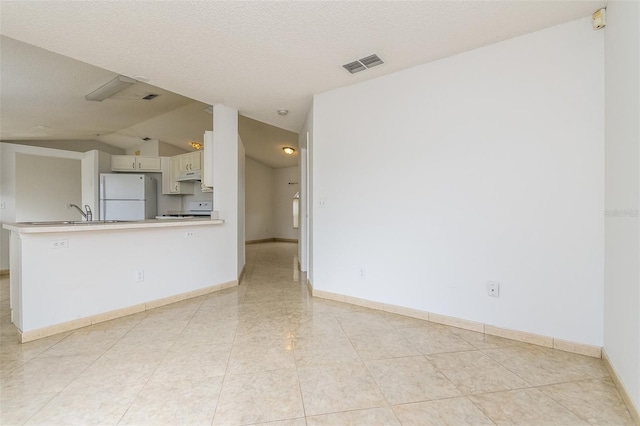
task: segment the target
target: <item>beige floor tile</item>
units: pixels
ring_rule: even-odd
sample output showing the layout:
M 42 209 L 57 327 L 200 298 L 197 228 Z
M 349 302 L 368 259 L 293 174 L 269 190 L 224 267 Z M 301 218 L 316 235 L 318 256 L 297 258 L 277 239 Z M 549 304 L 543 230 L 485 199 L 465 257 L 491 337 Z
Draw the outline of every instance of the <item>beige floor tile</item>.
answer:
M 174 381 L 194 380 L 203 378 L 212 377 L 224 376 L 228 363 L 231 350 L 210 345 L 204 347 L 192 345 L 186 348 L 175 348 L 168 353 L 155 370 L 150 378 L 150 382 L 161 382 L 166 383 Z
M 407 328 L 424 327 L 429 326 L 429 322 L 427 321 L 416 318 L 400 315 L 392 313 L 384 313 L 384 319 L 389 323 L 395 328 Z
M 71 390 L 65 390 L 55 397 L 25 424 L 30 425 L 74 424 L 83 425 L 117 424 L 142 388 L 141 386 L 125 387 L 121 386 L 111 388 Z
M 226 375 L 216 410 L 213 424 L 229 426 L 298 418 L 304 416 L 304 412 L 297 375 L 295 369 L 266 371 L 249 374 Z
M 110 387 L 143 385 L 148 381 L 162 359 L 160 357 L 155 360 L 148 358 L 128 359 L 124 357 L 110 358 L 103 356 L 80 374 L 73 382 L 69 384 L 69 390 L 75 390 Z
M 290 326 L 289 321 L 286 315 L 276 316 L 269 316 L 265 317 L 256 314 L 255 316 L 248 316 L 242 317 L 239 321 L 237 329 L 237 336 L 241 336 L 249 334 L 255 334 L 259 333 L 264 335 L 283 336 L 289 335 Z
M 478 349 L 489 349 L 514 346 L 526 346 L 526 344 L 513 340 L 512 340 L 477 332 L 451 327 L 451 332 L 472 345 Z
M 420 355 L 420 353 L 406 338 L 399 334 L 395 330 L 383 331 L 361 334 L 352 334 L 349 338 L 354 348 L 362 359 L 378 359 L 398 357 L 403 357 Z
M 311 296 L 297 268 L 297 245 L 288 243 L 247 245 L 245 277 L 239 286 L 20 345 L 15 328 L 10 322 L 8 279 L 0 279 L 0 424 L 22 424 L 29 421 L 46 424 L 116 424 L 121 419 L 123 424 L 151 425 L 188 424 L 302 426 L 308 424 L 362 425 L 387 424 L 486 424 L 490 414 L 497 423 L 559 425 L 588 421 L 594 424 L 629 424 L 623 405 L 600 360 L 544 348 L 368 308 Z M 516 389 L 524 383 L 542 387 Z M 470 400 L 477 401 L 486 414 Z
M 271 422 L 261 423 L 255 423 L 251 426 L 306 426 L 307 424 L 304 417 L 300 417 L 302 418 L 290 419 L 284 420 Z
M 26 362 L 36 357 L 55 344 L 67 337 L 70 333 L 69 332 L 25 343 L 21 343 L 16 339 L 2 339 L 0 346 L 0 359 L 5 360 L 7 359 L 18 360 Z
M 333 426 L 337 425 L 352 426 L 369 426 L 373 425 L 386 426 L 399 426 L 401 425 L 391 408 L 376 408 L 335 413 L 325 415 L 313 416 L 307 418 L 307 426 Z
M 430 354 L 476 350 L 476 348 L 450 331 L 450 327 L 439 325 L 429 325 L 428 327 L 406 328 L 398 329 L 398 333 L 404 336 L 421 354 L 426 355 Z
M 329 349 L 315 349 L 293 352 L 297 367 L 306 367 L 326 365 L 340 363 L 351 363 L 358 362 L 362 359 L 352 347 L 341 347 L 343 348 Z
M 152 383 L 145 386 L 136 397 L 119 424 L 124 425 L 210 425 L 213 419 L 218 397 L 221 389 L 222 377 L 183 381 L 176 381 L 168 383 Z
M 44 357 L 55 356 L 82 355 L 100 355 L 105 352 L 127 333 L 127 329 L 118 328 L 114 329 L 93 329 L 87 328 L 75 331 L 43 352 L 40 356 Z
M 270 370 L 293 369 L 296 367 L 292 346 L 273 345 L 269 347 L 261 346 L 246 346 L 242 347 L 234 346 L 230 356 L 227 370 L 227 374 L 232 374 L 249 373 Z
M 371 332 L 376 332 L 384 330 L 392 330 L 393 326 L 385 320 L 384 313 L 371 310 L 366 310 L 370 312 L 356 311 L 352 311 L 335 314 L 336 318 L 346 334 L 349 335 L 359 334 Z
M 288 313 L 289 325 L 289 331 L 295 336 L 301 336 L 319 334 L 329 334 L 346 336 L 342 328 L 333 315 L 323 314 L 317 314 L 312 316 L 306 315 L 304 316 Z
M 300 336 L 293 339 L 295 351 L 323 350 L 338 349 L 353 349 L 351 342 L 347 336 L 343 334 L 316 334 L 312 335 Z
M 313 367 L 307 367 L 297 368 L 304 402 L 305 412 L 307 416 L 343 411 L 386 406 L 386 401 L 369 372 L 362 363 L 343 363 L 337 364 Z
M 7 377 L 3 379 L 2 388 L 2 396 L 10 395 L 15 392 L 22 394 L 35 394 L 55 392 L 61 391 L 73 381 L 95 361 L 96 357 L 82 356 L 66 356 L 59 357 L 35 358 L 14 369 Z
M 394 412 L 400 420 L 403 426 L 459 426 L 494 425 L 494 423 L 479 409 L 470 401 L 466 398 L 454 398 L 448 399 L 399 405 L 393 407 Z
M 579 417 L 593 425 L 626 425 L 633 426 L 634 422 L 610 378 L 596 379 L 552 385 L 539 388 L 542 392 L 570 410 Z
M 214 326 L 210 325 L 211 320 L 209 318 L 209 324 L 205 323 L 198 323 L 191 322 L 176 338 L 172 350 L 176 347 L 187 347 L 193 344 L 202 344 L 211 345 L 217 347 L 230 347 L 233 343 L 236 336 L 237 326 L 237 322 L 230 324 L 226 323 L 222 326 L 218 324 Z
M 529 425 L 533 426 L 550 425 L 588 425 L 588 423 L 582 420 L 566 408 L 557 403 L 539 390 L 531 388 L 527 389 L 491 393 L 469 397 L 490 419 L 498 425 Z
M 526 382 L 490 358 L 480 351 L 463 352 L 431 355 L 426 357 L 450 380 L 456 385 L 456 387 L 466 395 L 530 387 Z
M 533 386 L 538 386 L 594 378 L 609 377 L 601 359 L 584 356 L 532 345 L 526 346 L 484 350 L 486 354 Z
M 388 402 L 393 405 L 421 401 L 453 397 L 462 395 L 459 390 L 423 356 L 398 358 L 378 360 L 370 360 L 365 362 L 369 370 Z
M 0 425 L 16 425 L 23 424 L 58 394 L 56 392 L 41 394 L 26 394 L 15 391 L 10 394 L 0 390 Z

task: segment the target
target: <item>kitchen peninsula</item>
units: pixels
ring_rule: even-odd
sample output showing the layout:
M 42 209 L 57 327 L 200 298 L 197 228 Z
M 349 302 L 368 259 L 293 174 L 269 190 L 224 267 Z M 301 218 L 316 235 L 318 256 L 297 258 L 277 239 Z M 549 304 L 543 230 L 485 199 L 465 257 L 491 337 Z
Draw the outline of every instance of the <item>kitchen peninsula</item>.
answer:
M 4 228 L 10 230 L 10 263 L 11 309 L 12 321 L 19 330 L 23 342 L 94 324 L 237 285 L 236 281 L 223 272 L 228 255 L 215 241 L 223 233 L 224 221 L 208 219 L 152 220 L 129 222 L 101 222 L 33 224 L 23 223 L 5 224 Z

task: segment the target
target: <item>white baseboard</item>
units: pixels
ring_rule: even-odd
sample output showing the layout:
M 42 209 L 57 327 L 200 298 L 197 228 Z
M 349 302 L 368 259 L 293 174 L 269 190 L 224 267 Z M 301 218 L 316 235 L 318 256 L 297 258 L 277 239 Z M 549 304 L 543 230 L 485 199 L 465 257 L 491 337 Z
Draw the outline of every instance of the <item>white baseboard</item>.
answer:
M 630 396 L 628 391 L 621 380 L 617 372 L 614 367 L 611 363 L 609 358 L 604 349 L 602 351 L 602 357 L 605 365 L 618 391 L 626 405 L 628 409 L 631 416 L 637 425 L 640 425 L 640 410 L 634 403 Z
M 118 318 L 149 310 L 174 303 L 230 288 L 239 285 L 237 280 L 232 281 L 188 292 L 127 307 L 69 321 L 37 329 L 19 333 L 19 338 L 21 343 L 29 342 L 34 340 L 77 329 Z
M 554 338 L 521 331 L 505 329 L 491 325 L 410 308 L 382 303 L 314 289 L 312 287 L 312 296 L 351 304 L 420 319 L 431 322 L 505 338 L 587 356 L 601 358 L 603 348 Z

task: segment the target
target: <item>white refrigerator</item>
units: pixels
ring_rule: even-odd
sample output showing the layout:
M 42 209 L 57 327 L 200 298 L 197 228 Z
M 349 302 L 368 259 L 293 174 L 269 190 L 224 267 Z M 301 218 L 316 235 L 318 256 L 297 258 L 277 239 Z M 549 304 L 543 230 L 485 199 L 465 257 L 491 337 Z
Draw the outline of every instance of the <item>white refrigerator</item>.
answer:
M 121 174 L 100 174 L 100 207 L 99 212 L 101 220 L 142 220 L 155 218 L 157 209 L 156 190 L 156 180 L 149 176 L 141 174 L 119 173 Z

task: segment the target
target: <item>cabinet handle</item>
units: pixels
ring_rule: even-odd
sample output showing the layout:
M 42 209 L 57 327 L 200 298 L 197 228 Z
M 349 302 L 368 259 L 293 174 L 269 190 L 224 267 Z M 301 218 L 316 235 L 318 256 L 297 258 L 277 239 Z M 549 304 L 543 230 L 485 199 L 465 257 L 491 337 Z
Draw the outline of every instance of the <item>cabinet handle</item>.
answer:
M 135 169 L 135 160 L 132 164 L 132 169 Z
M 140 162 L 138 168 L 141 169 L 142 167 L 141 168 L 141 164 Z

